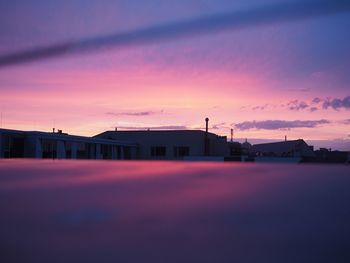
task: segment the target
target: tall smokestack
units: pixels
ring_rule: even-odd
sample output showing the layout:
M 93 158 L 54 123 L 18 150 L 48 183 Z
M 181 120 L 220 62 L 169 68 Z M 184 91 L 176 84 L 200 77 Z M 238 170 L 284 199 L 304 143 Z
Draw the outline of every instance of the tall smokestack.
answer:
M 206 128 L 204 142 L 204 155 L 207 156 L 209 155 L 209 147 L 208 143 L 209 145 L 208 136 L 208 125 L 209 119 L 208 117 L 205 119 L 206 123 Z
M 206 123 L 206 133 L 208 133 L 208 126 L 209 118 L 208 117 L 205 119 Z
M 231 127 L 231 142 L 233 142 L 233 129 Z
M 285 141 L 287 141 L 287 136 L 285 134 Z

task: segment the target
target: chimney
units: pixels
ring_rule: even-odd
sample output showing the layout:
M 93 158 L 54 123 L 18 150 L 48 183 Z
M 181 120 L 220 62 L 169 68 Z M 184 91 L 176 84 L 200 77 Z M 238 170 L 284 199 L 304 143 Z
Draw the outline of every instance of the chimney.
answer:
M 287 141 L 287 136 L 285 134 L 285 141 Z
M 206 128 L 204 142 L 204 155 L 207 156 L 209 155 L 209 148 L 208 133 L 208 125 L 209 119 L 208 117 L 205 119 L 206 123 Z
M 231 127 L 231 142 L 233 142 L 233 129 Z

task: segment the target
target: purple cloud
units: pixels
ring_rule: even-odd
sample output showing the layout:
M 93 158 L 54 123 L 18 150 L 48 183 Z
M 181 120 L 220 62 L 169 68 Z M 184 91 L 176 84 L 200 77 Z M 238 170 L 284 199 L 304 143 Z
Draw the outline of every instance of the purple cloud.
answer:
M 157 114 L 162 113 L 163 113 L 163 110 L 159 112 L 152 111 L 148 111 L 134 112 L 116 112 L 118 113 L 113 112 L 109 112 L 105 113 L 108 115 L 117 116 L 148 116 Z
M 227 128 L 225 127 L 226 123 L 227 122 L 221 122 L 223 123 L 213 124 L 211 128 L 211 129 L 215 129 L 215 130 L 223 128 Z
M 312 102 L 313 104 L 317 104 L 321 102 L 322 100 L 319 98 L 317 97 L 313 99 Z
M 262 106 L 256 106 L 251 109 L 253 110 L 263 110 L 267 109 L 270 105 L 268 104 L 266 104 Z
M 141 126 L 143 127 L 137 126 L 139 127 L 131 126 L 117 126 L 112 128 L 115 128 L 125 130 L 146 130 L 150 129 L 151 130 L 187 130 L 188 128 L 187 126 L 181 125 L 165 125 L 163 126 Z
M 342 124 L 349 125 L 350 125 L 350 119 L 347 119 L 343 121 Z
M 278 105 L 274 105 L 268 104 L 257 106 L 251 107 L 252 110 L 265 110 L 268 108 L 276 107 L 280 107 L 288 109 L 292 111 L 307 110 L 311 112 L 312 112 L 323 109 L 326 110 L 330 108 L 331 109 L 335 110 L 346 109 L 350 109 L 350 96 L 348 96 L 342 99 L 338 98 L 331 99 L 329 98 L 325 99 L 322 99 L 318 97 L 316 97 L 310 101 L 307 102 L 296 99 L 289 102 Z
M 310 106 L 306 103 L 302 101 L 296 100 L 289 102 L 287 105 L 289 109 L 293 111 L 297 111 L 305 109 L 309 107 Z
M 314 128 L 320 125 L 325 124 L 329 124 L 330 122 L 331 121 L 324 119 L 320 119 L 322 120 L 304 120 L 306 121 L 298 120 L 291 121 L 277 120 L 253 121 L 248 121 L 240 123 L 234 125 L 236 129 L 241 130 L 257 129 L 274 130 L 288 129 L 299 128 Z
M 312 89 L 308 88 L 291 88 L 286 90 L 289 90 L 287 91 L 300 92 L 308 92 Z
M 350 96 L 348 96 L 343 99 L 336 98 L 334 99 L 326 99 L 323 103 L 322 108 L 325 109 L 331 108 L 335 110 L 344 109 L 350 109 Z

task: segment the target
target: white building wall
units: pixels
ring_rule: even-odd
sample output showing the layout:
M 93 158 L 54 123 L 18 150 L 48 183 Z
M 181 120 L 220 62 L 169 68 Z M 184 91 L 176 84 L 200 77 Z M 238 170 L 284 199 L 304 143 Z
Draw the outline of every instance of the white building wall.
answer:
M 42 158 L 42 141 L 38 138 L 36 138 L 35 143 L 36 147 L 35 145 L 35 158 Z
M 116 146 L 112 145 L 111 150 L 112 151 L 111 158 L 113 160 L 117 159 L 117 151 Z
M 65 159 L 66 157 L 66 151 L 64 143 L 65 142 L 60 140 L 58 141 L 57 142 L 57 159 Z
M 96 159 L 102 159 L 101 150 L 101 144 L 96 144 Z
M 137 144 L 136 143 L 120 141 L 118 142 L 110 140 L 102 140 L 97 138 L 93 138 L 63 134 L 31 131 L 24 131 L 4 129 L 0 129 L 0 158 L 3 158 L 7 149 L 4 144 L 5 138 L 10 138 L 6 141 L 9 141 L 13 138 L 23 139 L 23 154 L 16 154 L 20 157 L 29 158 L 43 158 L 43 140 L 48 141 L 54 145 L 54 149 L 56 152 L 55 156 L 60 159 L 67 158 L 67 149 L 69 143 L 71 146 L 71 159 L 77 159 L 78 143 L 83 143 L 88 145 L 88 152 L 90 154 L 83 157 L 89 159 L 102 159 L 101 148 L 102 143 L 106 145 L 112 151 L 107 154 L 112 159 L 118 159 L 118 148 L 123 149 L 126 147 L 129 149 L 133 149 L 131 157 L 132 159 L 136 159 L 135 153 L 136 153 Z M 22 151 L 21 145 L 15 149 L 18 151 Z M 121 159 L 124 152 L 121 150 Z

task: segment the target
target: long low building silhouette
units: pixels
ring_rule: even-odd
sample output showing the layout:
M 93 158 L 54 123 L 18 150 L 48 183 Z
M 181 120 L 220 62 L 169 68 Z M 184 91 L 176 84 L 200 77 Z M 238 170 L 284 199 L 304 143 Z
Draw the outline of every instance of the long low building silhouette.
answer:
M 137 158 L 148 160 L 152 159 L 161 160 L 176 160 L 187 159 L 191 157 L 206 157 L 206 159 L 210 159 L 210 157 L 221 157 L 230 156 L 230 149 L 231 143 L 227 142 L 227 136 L 220 136 L 206 131 L 196 130 L 138 130 L 136 131 L 107 131 L 93 137 L 98 138 L 123 141 L 124 140 L 136 142 L 138 145 L 138 149 Z
M 25 131 L 5 129 L 0 129 L 0 158 L 37 158 L 70 159 L 136 159 L 137 144 L 133 142 L 113 140 L 71 135 L 66 134 L 61 131 L 54 132 Z
M 195 130 L 173 130 L 159 131 L 155 130 L 133 131 L 107 131 L 92 137 L 69 135 L 61 131 L 55 132 L 27 131 L 4 129 L 0 129 L 0 158 L 42 158 L 65 159 L 110 159 L 115 160 L 122 159 L 145 160 L 181 160 L 198 157 L 202 160 L 224 160 L 224 157 L 235 155 L 240 152 L 240 144 L 227 142 L 227 137 L 214 134 L 207 131 Z
M 209 132 L 207 126 L 205 131 L 199 130 L 132 130 L 122 131 L 116 130 L 106 131 L 92 137 L 70 135 L 58 130 L 58 132 L 26 131 L 6 129 L 0 129 L 0 158 L 40 158 L 63 159 L 94 159 L 117 160 L 190 160 L 213 161 L 272 162 L 307 162 L 330 163 L 348 163 L 350 159 L 350 152 L 344 152 L 325 150 L 314 151 L 313 146 L 309 146 L 303 139 L 251 145 L 247 140 L 243 143 L 228 141 L 226 136 L 222 136 Z

